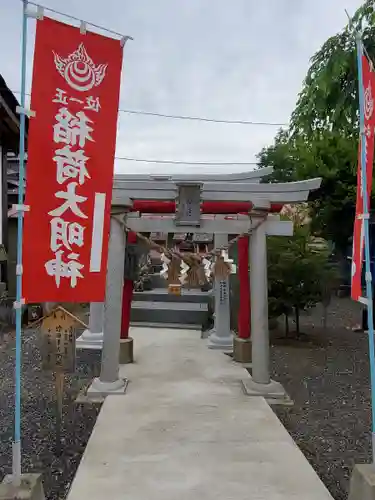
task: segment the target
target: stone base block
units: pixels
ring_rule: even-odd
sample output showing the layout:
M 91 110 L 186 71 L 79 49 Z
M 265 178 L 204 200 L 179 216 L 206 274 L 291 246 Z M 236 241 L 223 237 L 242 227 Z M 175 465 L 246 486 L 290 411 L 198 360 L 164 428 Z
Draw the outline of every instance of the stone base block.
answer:
M 232 332 L 228 332 L 228 334 L 224 336 L 220 335 L 220 337 L 215 330 L 211 330 L 208 339 L 208 348 L 213 349 L 221 350 L 225 352 L 233 352 L 233 336 Z
M 250 375 L 249 378 L 241 381 L 245 394 L 252 397 L 256 396 L 260 396 L 265 398 L 267 402 L 271 405 L 284 405 L 288 406 L 293 405 L 293 401 L 290 398 L 281 384 L 277 382 L 272 380 L 267 384 L 261 384 L 254 382 Z
M 117 381 L 109 383 L 110 382 L 102 382 L 99 378 L 95 378 L 89 387 L 86 391 L 82 391 L 77 397 L 75 401 L 77 404 L 81 404 L 90 403 L 88 404 L 103 403 L 107 395 L 124 395 L 126 392 L 128 381 L 127 379 L 118 379 Z
M 10 475 L 5 476 L 4 480 L 0 485 L 0 500 L 45 500 L 41 474 L 21 474 L 21 483 L 18 487 L 13 484 L 13 477 Z
M 348 500 L 375 500 L 375 464 L 357 464 L 354 468 L 352 474 L 350 484 L 349 495 Z
M 130 338 L 120 340 L 120 348 L 119 363 L 120 365 L 124 364 L 133 363 L 134 359 L 134 343 L 133 338 L 128 337 Z
M 88 349 L 101 350 L 103 345 L 103 332 L 99 333 L 92 333 L 86 329 L 81 336 L 77 338 L 76 343 L 76 349 Z
M 242 339 L 238 337 L 234 337 L 233 344 L 233 360 L 236 362 L 247 365 L 251 363 L 252 359 L 252 344 L 250 339 Z

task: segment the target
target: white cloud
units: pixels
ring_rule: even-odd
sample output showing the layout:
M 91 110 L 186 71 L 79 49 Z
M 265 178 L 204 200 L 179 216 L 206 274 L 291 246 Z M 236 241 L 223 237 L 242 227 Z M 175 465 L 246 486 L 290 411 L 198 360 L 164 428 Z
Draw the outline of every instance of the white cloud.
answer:
M 125 48 L 121 96 L 121 108 L 137 109 L 172 114 L 195 115 L 216 118 L 280 122 L 288 122 L 309 64 L 309 59 L 327 38 L 342 28 L 346 21 L 345 8 L 352 13 L 361 4 L 360 0 L 268 0 L 259 3 L 253 0 L 108 0 L 104 2 L 95 0 L 45 0 L 48 6 L 135 37 Z M 278 127 L 227 125 L 198 122 L 191 122 L 120 113 L 116 155 L 130 157 L 195 161 L 228 161 L 253 162 L 261 148 L 272 142 Z M 14 0 L 0 0 L 0 71 L 11 88 L 19 89 L 21 14 L 21 3 Z M 132 163 L 118 160 L 115 165 L 118 171 L 202 171 L 202 167 L 182 167 Z M 30 88 L 34 29 L 34 23 L 31 19 L 28 49 L 28 85 Z M 237 166 L 231 170 L 244 170 Z M 215 167 L 221 171 L 229 168 Z

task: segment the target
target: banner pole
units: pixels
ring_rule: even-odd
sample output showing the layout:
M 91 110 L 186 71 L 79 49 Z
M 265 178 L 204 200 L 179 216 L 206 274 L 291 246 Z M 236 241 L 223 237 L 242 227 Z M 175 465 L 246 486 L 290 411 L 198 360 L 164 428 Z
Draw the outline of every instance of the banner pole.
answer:
M 356 32 L 357 56 L 359 87 L 360 132 L 361 146 L 361 177 L 363 205 L 364 244 L 365 260 L 366 302 L 368 317 L 368 332 L 369 350 L 370 374 L 372 413 L 372 460 L 375 464 L 375 362 L 374 339 L 373 308 L 372 279 L 370 257 L 369 232 L 369 216 L 367 186 L 366 155 L 367 151 L 365 129 L 365 113 L 364 90 L 362 61 L 363 53 L 363 46 L 360 34 Z
M 27 0 L 23 0 L 23 10 L 21 44 L 21 88 L 20 105 L 21 103 L 20 118 L 19 158 L 18 222 L 17 233 L 17 260 L 16 283 L 16 341 L 15 364 L 15 407 L 14 430 L 14 436 L 12 464 L 13 481 L 15 485 L 20 485 L 21 481 L 21 351 L 22 321 L 22 247 L 23 225 L 23 211 L 21 208 L 24 202 L 25 142 L 25 118 L 26 114 L 25 109 L 26 63 L 27 33 Z

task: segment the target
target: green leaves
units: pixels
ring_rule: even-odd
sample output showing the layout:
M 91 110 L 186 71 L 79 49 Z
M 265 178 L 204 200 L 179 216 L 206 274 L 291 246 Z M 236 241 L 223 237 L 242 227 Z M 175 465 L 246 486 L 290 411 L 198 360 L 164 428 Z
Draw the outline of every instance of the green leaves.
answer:
M 359 133 L 356 46 L 353 30 L 363 30 L 364 45 L 370 57 L 375 61 L 375 0 L 366 0 L 353 16 L 352 27 L 345 26 L 342 31 L 328 39 L 313 57 L 294 111 L 291 118 L 291 124 L 289 130 L 280 130 L 275 138 L 274 144 L 258 153 L 259 167 L 273 166 L 274 172 L 269 181 L 291 181 L 319 177 L 323 179 L 321 189 L 310 196 L 310 208 L 312 220 L 312 230 L 321 236 L 334 242 L 338 250 L 345 251 L 352 233 L 356 197 L 358 137 Z M 372 192 L 375 193 L 375 183 Z M 375 200 L 373 195 L 372 205 Z
M 299 96 L 296 107 L 292 115 L 290 131 L 292 135 L 301 135 L 308 137 L 317 132 L 332 131 L 339 132 L 350 137 L 355 137 L 358 132 L 357 68 L 356 57 L 356 46 L 353 30 L 346 26 L 342 31 L 328 39 L 317 53 L 311 58 L 311 65 Z M 352 20 L 354 29 L 362 31 L 363 25 L 363 42 L 371 58 L 375 58 L 375 9 L 373 0 L 366 0 L 354 15 Z
M 282 314 L 290 315 L 293 310 L 303 310 L 313 307 L 324 298 L 328 288 L 333 287 L 336 275 L 335 270 L 329 261 L 329 250 L 327 246 L 322 246 L 321 242 L 317 243 L 312 235 L 308 226 L 300 226 L 296 225 L 294 234 L 291 238 L 269 237 L 267 241 L 268 251 L 268 277 L 269 311 L 271 317 L 276 317 Z
M 302 136 L 291 136 L 285 131 L 280 131 L 276 138 L 274 145 L 263 149 L 258 156 L 260 167 L 272 166 L 275 170 L 269 180 L 276 181 L 290 181 L 301 180 L 316 177 L 322 177 L 322 185 L 319 191 L 310 194 L 310 215 L 312 219 L 312 228 L 320 236 L 333 241 L 340 251 L 346 249 L 348 239 L 352 233 L 352 223 L 354 216 L 356 196 L 356 185 L 357 153 L 358 141 L 338 133 L 326 131 L 313 133 L 308 139 Z

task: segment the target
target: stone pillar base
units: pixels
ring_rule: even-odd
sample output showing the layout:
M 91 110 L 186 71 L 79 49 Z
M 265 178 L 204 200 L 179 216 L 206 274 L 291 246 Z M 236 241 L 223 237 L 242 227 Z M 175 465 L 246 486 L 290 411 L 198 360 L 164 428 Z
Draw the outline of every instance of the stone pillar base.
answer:
M 238 337 L 234 337 L 233 344 L 233 360 L 239 363 L 246 364 L 251 364 L 252 358 L 252 344 L 250 338 L 244 339 Z
M 97 333 L 91 333 L 87 328 L 78 339 L 77 337 L 76 344 L 76 349 L 92 349 L 101 350 L 103 345 L 103 332 Z
M 0 485 L 0 500 L 13 500 L 17 499 L 30 500 L 45 500 L 41 474 L 21 474 L 21 483 L 18 487 L 13 484 L 13 476 L 8 474 Z
M 128 381 L 127 379 L 119 379 L 113 382 L 102 382 L 99 378 L 95 378 L 90 386 L 87 390 L 85 397 L 86 402 L 102 402 L 106 396 L 111 395 L 124 395 L 126 392 Z M 78 399 L 77 397 L 77 402 L 82 402 Z
M 278 382 L 272 380 L 267 384 L 260 384 L 255 382 L 250 375 L 249 378 L 241 381 L 243 389 L 245 394 L 252 397 L 260 396 L 265 398 L 267 402 L 271 405 L 283 405 L 288 406 L 293 405 L 293 402 L 288 395 L 282 385 Z
M 375 464 L 357 464 L 354 468 L 352 474 L 350 484 L 348 500 L 375 500 Z
M 232 352 L 233 350 L 233 336 L 232 332 L 227 332 L 229 333 L 225 337 L 220 335 L 220 336 L 217 335 L 216 330 L 211 330 L 208 339 L 208 348 L 213 349 L 221 350 L 225 352 Z
M 133 338 L 128 338 L 124 339 L 120 339 L 120 348 L 119 363 L 120 365 L 124 364 L 133 363 L 134 359 L 134 352 L 133 348 L 134 346 L 134 342 Z

